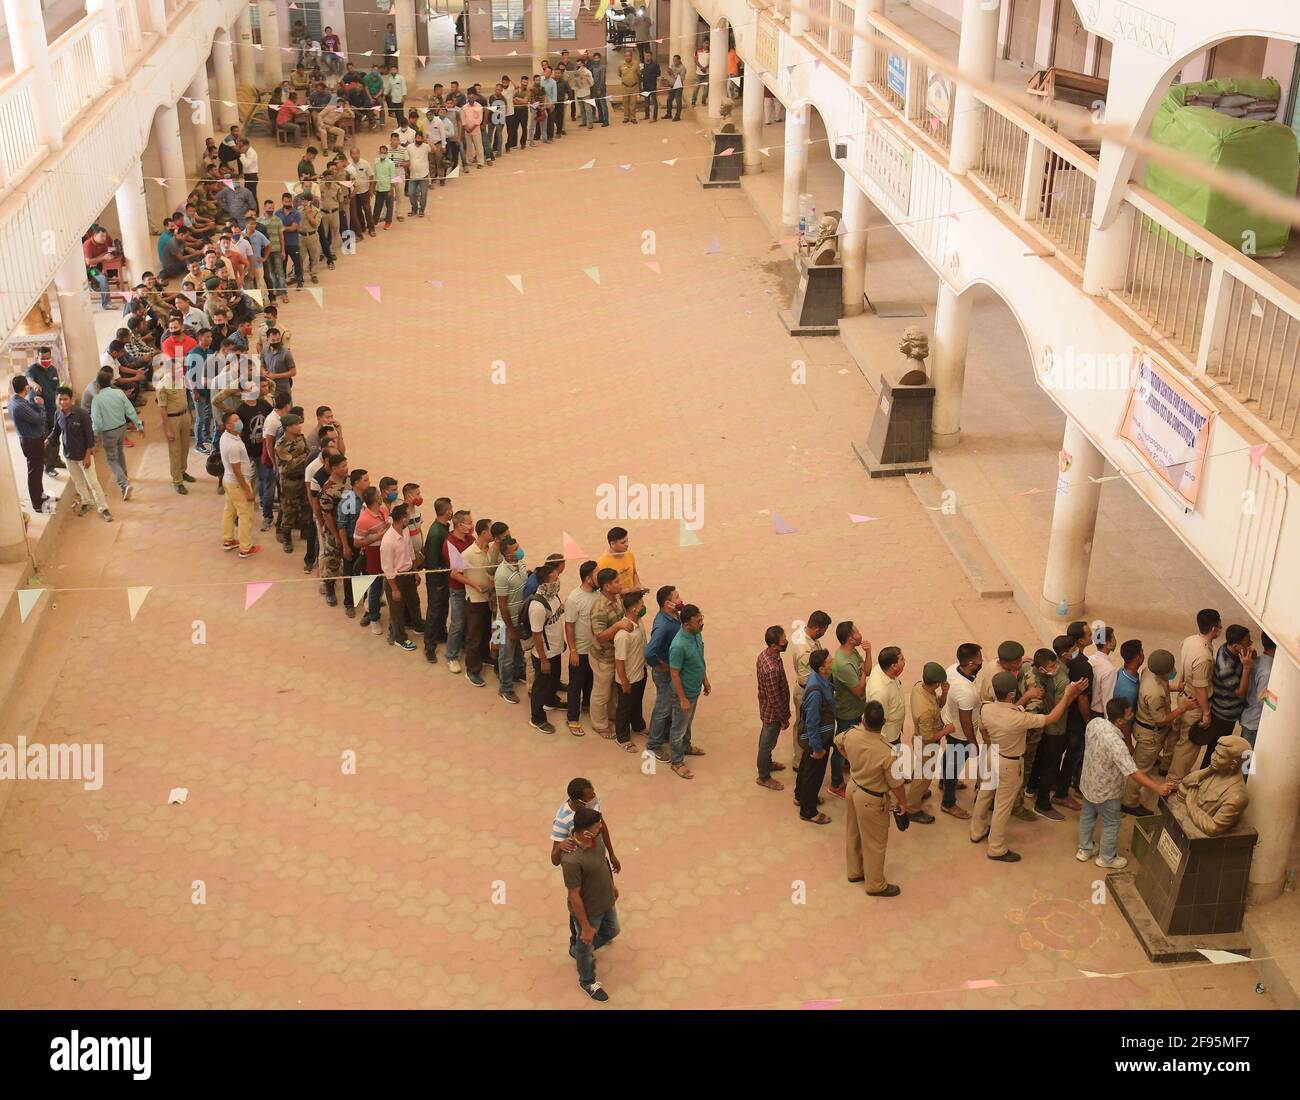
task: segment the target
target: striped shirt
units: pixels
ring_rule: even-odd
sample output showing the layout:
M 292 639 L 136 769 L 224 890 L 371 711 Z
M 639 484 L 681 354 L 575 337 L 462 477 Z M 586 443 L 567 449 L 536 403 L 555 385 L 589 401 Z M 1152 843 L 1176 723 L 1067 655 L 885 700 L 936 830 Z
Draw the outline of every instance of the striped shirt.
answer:
M 1246 699 L 1236 694 L 1241 682 L 1243 663 L 1226 643 L 1220 646 L 1215 660 L 1210 691 L 1211 713 L 1216 718 L 1235 721 L 1245 708 Z
M 553 842 L 559 843 L 569 838 L 572 834 L 575 811 L 570 805 L 568 800 L 565 800 L 556 812 L 552 827 L 551 838 Z M 601 804 L 598 796 L 588 808 L 599 812 Z

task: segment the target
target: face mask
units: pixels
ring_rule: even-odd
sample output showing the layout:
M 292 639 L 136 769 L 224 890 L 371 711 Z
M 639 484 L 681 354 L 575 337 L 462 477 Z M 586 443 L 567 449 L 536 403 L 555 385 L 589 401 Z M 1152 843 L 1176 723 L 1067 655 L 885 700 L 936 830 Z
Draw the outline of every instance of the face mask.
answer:
M 423 504 L 423 496 L 418 496 L 411 502 L 417 507 Z
M 242 419 L 237 418 L 235 424 L 235 431 L 238 433 L 243 431 L 244 425 Z
M 686 606 L 683 600 L 679 599 L 675 603 L 671 605 L 673 610 L 679 612 Z
M 644 605 L 640 610 L 638 614 L 638 618 L 644 617 L 648 611 Z
M 557 595 L 560 586 L 558 581 L 553 582 L 547 582 L 540 586 L 544 595 L 551 596 Z
M 779 647 L 779 651 L 783 652 L 787 651 L 788 647 L 788 642 L 784 642 Z
M 513 555 L 513 560 L 520 563 L 524 558 L 524 550 L 521 548 L 516 548 Z
M 385 494 L 385 501 L 392 502 L 396 500 L 398 495 L 396 491 L 390 491 Z

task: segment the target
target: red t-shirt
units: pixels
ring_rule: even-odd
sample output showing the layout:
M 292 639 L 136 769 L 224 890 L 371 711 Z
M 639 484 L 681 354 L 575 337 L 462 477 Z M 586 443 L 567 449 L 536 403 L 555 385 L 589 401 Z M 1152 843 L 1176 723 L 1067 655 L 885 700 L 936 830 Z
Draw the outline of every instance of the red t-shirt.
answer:
M 459 552 L 463 554 L 466 549 L 475 542 L 472 534 L 461 538 L 452 533 L 447 538 L 442 547 L 442 563 L 444 567 L 450 568 L 451 564 L 449 546 L 454 545 Z M 454 591 L 464 591 L 465 587 L 463 582 L 458 581 L 453 577 L 449 577 L 449 590 Z

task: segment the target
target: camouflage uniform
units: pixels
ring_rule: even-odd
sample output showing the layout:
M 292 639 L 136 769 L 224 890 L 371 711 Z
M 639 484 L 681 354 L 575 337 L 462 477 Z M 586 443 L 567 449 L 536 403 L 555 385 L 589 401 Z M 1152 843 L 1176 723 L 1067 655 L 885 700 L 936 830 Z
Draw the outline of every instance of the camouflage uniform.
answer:
M 1062 663 L 1058 662 L 1057 673 L 1053 676 L 1047 676 L 1028 661 L 1022 668 L 1018 688 L 1020 696 L 1037 686 L 1043 690 L 1043 697 L 1027 703 L 1024 708 L 1027 713 L 1048 714 L 1055 708 L 1069 681 Z M 1026 746 L 1023 758 L 1023 768 L 1021 792 L 1025 793 L 1027 783 L 1035 782 L 1034 769 L 1040 743 L 1043 735 L 1058 735 L 1064 732 L 1066 718 L 1064 716 L 1051 726 L 1026 731 Z M 1026 798 L 1027 808 L 1032 809 L 1033 797 Z M 1021 804 L 1017 798 L 1016 807 Z
M 293 530 L 304 532 L 311 516 L 304 478 L 308 452 L 307 440 L 303 435 L 293 436 L 286 434 L 276 444 L 275 451 L 281 486 L 281 511 L 277 531 L 278 536 L 287 547 L 291 548 Z
M 322 517 L 319 528 L 321 538 L 319 556 L 320 576 L 332 591 L 334 579 L 342 575 L 341 547 L 325 521 L 325 515 L 333 515 L 337 525 L 338 519 L 338 508 L 345 489 L 345 482 L 327 479 L 317 498 Z

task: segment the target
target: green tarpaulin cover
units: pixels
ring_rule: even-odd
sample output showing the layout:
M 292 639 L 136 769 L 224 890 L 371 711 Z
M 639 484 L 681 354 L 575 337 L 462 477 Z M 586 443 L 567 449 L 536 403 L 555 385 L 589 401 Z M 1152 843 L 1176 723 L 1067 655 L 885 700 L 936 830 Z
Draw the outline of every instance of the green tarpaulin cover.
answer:
M 1278 122 L 1233 118 L 1206 107 L 1184 105 L 1187 99 L 1199 95 L 1239 93 L 1274 100 L 1280 97 L 1280 85 L 1273 79 L 1225 78 L 1173 86 L 1157 110 L 1152 127 L 1152 140 L 1212 165 L 1245 173 L 1288 196 L 1295 196 L 1300 169 L 1295 132 Z M 1291 229 L 1286 222 L 1269 218 L 1201 182 L 1161 165 L 1151 164 L 1146 173 L 1146 188 L 1234 248 L 1242 249 L 1253 232 L 1253 252 L 1258 255 L 1275 255 L 1284 250 Z

